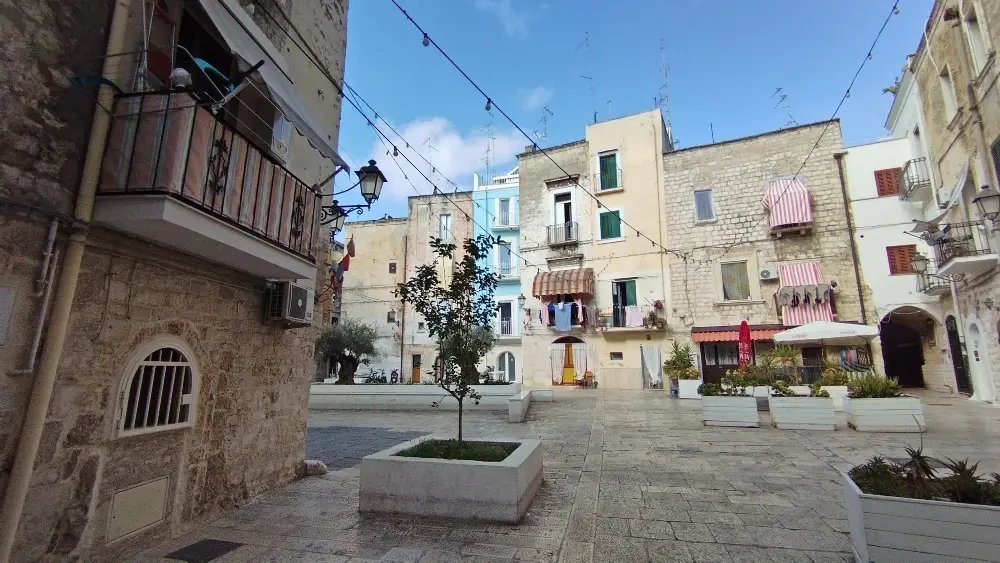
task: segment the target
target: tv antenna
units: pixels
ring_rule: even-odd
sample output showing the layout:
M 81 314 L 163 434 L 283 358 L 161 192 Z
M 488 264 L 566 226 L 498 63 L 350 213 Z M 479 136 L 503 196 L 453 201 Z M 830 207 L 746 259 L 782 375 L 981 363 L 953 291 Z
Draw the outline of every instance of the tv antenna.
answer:
M 538 123 L 542 124 L 542 129 L 539 131 L 537 130 L 533 132 L 534 139 L 543 141 L 548 139 L 548 120 L 549 116 L 555 116 L 548 106 L 542 106 L 542 115 Z
M 581 78 L 588 80 L 589 88 L 592 104 L 593 122 L 597 124 L 597 117 L 596 100 L 593 83 L 592 60 L 589 42 L 589 32 L 585 31 L 584 40 L 577 46 L 576 51 L 578 51 L 584 47 L 587 66 L 587 75 L 580 75 Z
M 664 116 L 667 128 L 671 128 L 671 116 L 669 98 L 669 66 L 665 52 L 664 40 L 661 38 L 660 43 L 661 65 L 661 71 L 663 80 L 659 89 L 658 94 L 655 99 L 655 105 L 659 107 Z
M 436 169 L 433 165 L 433 152 L 440 152 L 432 145 L 432 138 L 428 137 L 421 145 L 422 146 L 426 145 L 431 152 L 428 152 L 428 165 L 429 171 L 428 175 L 432 180 L 432 189 L 436 194 L 436 188 L 433 187 L 433 178 L 436 173 Z

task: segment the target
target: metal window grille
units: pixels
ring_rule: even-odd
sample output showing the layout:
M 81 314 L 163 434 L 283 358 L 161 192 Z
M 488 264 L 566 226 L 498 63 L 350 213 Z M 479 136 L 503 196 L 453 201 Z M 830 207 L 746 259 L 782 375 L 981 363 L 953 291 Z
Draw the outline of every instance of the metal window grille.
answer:
M 121 433 L 138 433 L 188 425 L 190 419 L 193 396 L 193 378 L 192 365 L 186 356 L 178 350 L 169 347 L 159 349 L 148 355 L 139 365 L 133 375 L 125 392 L 119 414 Z

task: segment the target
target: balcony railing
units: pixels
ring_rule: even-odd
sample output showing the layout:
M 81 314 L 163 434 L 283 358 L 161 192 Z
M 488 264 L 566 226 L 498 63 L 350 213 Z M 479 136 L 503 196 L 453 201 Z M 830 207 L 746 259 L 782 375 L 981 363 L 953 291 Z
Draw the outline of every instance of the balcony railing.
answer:
M 622 170 L 618 168 L 613 171 L 610 171 L 594 174 L 594 183 L 598 186 L 598 190 L 600 191 L 616 189 L 623 187 L 622 178 Z
M 939 271 L 950 261 L 956 258 L 985 255 L 994 252 L 990 249 L 988 238 L 980 232 L 982 224 L 977 222 L 947 224 L 945 236 L 941 242 L 935 245 L 937 257 L 937 264 Z
M 99 195 L 167 195 L 249 234 L 268 241 L 313 262 L 319 246 L 316 236 L 321 197 L 311 186 L 302 181 L 239 132 L 200 106 L 188 94 L 164 94 L 118 99 L 103 166 Z
M 934 275 L 936 272 L 936 268 L 931 271 L 921 274 L 917 274 L 917 289 L 922 293 L 932 295 L 938 295 L 945 294 L 950 292 L 950 284 L 948 280 L 938 276 Z
M 497 326 L 497 336 L 515 336 L 513 320 L 510 318 L 503 318 L 498 321 Z
M 574 243 L 578 242 L 579 238 L 579 226 L 576 221 L 547 226 L 547 240 L 549 245 L 558 245 Z
M 900 200 L 908 200 L 918 189 L 931 186 L 931 179 L 926 157 L 920 157 L 908 161 L 903 168 L 903 172 L 900 178 L 899 194 Z
M 494 228 L 512 228 L 518 226 L 518 218 L 515 210 L 510 209 L 508 210 L 500 210 L 493 219 L 493 224 Z
M 496 268 L 497 274 L 503 279 L 519 277 L 519 269 L 516 262 L 501 262 Z
M 606 307 L 597 309 L 597 327 L 605 329 L 650 329 L 665 328 L 665 320 L 659 316 L 653 307 L 644 305 L 645 306 L 618 306 Z

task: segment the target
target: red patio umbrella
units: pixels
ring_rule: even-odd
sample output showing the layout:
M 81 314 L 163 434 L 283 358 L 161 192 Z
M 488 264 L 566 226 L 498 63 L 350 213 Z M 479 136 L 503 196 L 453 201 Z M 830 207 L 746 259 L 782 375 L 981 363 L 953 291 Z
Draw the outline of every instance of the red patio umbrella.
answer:
M 745 365 L 750 364 L 752 357 L 751 331 L 746 320 L 742 321 L 739 329 L 738 344 L 738 359 L 740 372 L 742 373 Z

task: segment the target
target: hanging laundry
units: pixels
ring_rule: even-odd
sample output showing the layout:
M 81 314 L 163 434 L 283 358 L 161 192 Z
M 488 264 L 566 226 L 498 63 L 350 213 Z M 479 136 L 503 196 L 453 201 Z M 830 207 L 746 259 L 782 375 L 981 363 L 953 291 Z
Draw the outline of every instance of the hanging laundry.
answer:
M 574 303 L 577 307 L 577 319 L 579 324 L 583 325 L 583 304 L 582 300 L 578 297 L 574 298 Z
M 790 286 L 784 286 L 779 289 L 778 294 L 778 305 L 782 307 L 788 306 L 792 305 L 794 295 L 793 292 L 793 288 Z
M 803 299 L 804 295 L 803 290 L 803 286 L 792 286 L 792 301 L 791 306 L 796 307 L 803 303 Z
M 559 303 L 555 310 L 555 331 L 567 332 L 571 330 L 572 324 L 572 308 L 567 304 Z
M 343 271 L 345 272 L 349 271 L 350 267 L 350 255 L 346 255 L 341 259 L 340 264 L 341 266 Z
M 355 244 L 353 240 L 353 236 L 349 241 L 346 246 L 347 255 L 351 257 L 356 257 L 356 253 Z
M 638 306 L 633 305 L 625 307 L 625 327 L 640 327 L 643 323 L 643 316 L 641 308 Z
M 815 287 L 817 288 L 816 294 L 817 302 L 829 302 L 832 289 L 830 284 L 819 284 Z

